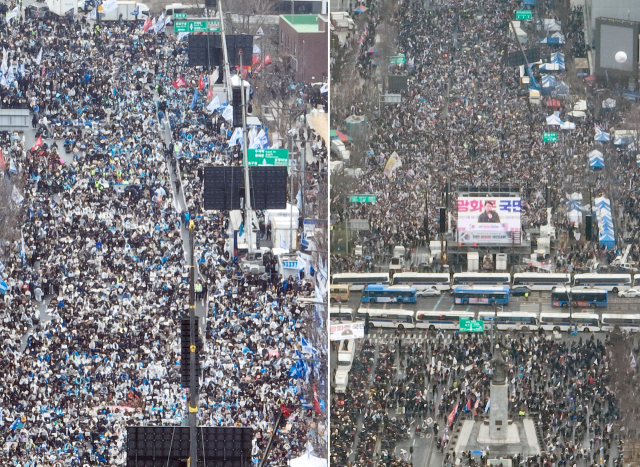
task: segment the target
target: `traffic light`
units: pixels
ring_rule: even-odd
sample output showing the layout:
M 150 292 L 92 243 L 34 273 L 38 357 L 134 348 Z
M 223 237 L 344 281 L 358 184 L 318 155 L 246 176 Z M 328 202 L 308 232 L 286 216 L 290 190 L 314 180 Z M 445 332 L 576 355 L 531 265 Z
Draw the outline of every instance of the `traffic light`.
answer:
M 586 215 L 585 218 L 585 228 L 586 240 L 591 242 L 592 238 L 592 216 L 590 215 Z
M 232 95 L 233 117 L 233 127 L 243 127 L 242 110 L 242 87 L 238 86 L 232 88 Z

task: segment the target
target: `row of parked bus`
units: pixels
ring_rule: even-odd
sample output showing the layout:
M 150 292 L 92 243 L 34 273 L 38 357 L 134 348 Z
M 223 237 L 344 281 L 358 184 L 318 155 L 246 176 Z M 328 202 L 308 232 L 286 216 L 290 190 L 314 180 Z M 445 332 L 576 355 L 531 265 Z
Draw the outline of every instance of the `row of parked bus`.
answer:
M 550 291 L 554 288 L 571 286 L 576 287 L 590 287 L 604 289 L 610 292 L 617 293 L 636 286 L 640 286 L 640 273 L 634 277 L 630 274 L 580 274 L 560 273 L 516 273 L 512 275 L 508 273 L 455 273 L 451 275 L 447 273 L 421 273 L 406 272 L 394 274 L 392 280 L 388 273 L 340 273 L 332 276 L 332 286 L 342 286 L 350 291 L 361 291 L 368 285 L 401 285 L 415 287 L 417 291 L 433 288 L 440 291 L 451 290 L 457 286 L 484 286 L 525 287 L 532 291 Z
M 574 307 L 583 308 L 606 307 L 608 303 L 608 290 L 604 289 L 573 287 L 563 287 L 552 288 L 550 304 L 553 307 Z M 457 305 L 492 305 L 504 306 L 509 304 L 511 288 L 504 286 L 455 286 L 452 290 L 453 303 Z M 418 295 L 417 288 L 413 286 L 397 285 L 367 285 L 361 295 L 361 303 L 415 303 Z
M 416 329 L 441 330 L 459 330 L 460 319 L 483 320 L 485 330 L 490 330 L 495 323 L 497 330 L 520 331 L 536 331 L 542 329 L 546 331 L 570 331 L 574 330 L 588 332 L 612 331 L 616 325 L 623 330 L 636 332 L 640 330 L 640 314 L 592 313 L 546 312 L 506 312 L 482 311 L 478 312 L 468 311 L 416 311 L 401 309 L 373 309 L 361 307 L 356 312 L 352 309 L 345 307 L 330 307 L 330 320 L 335 321 L 345 320 L 350 321 L 354 318 L 359 321 L 367 322 L 369 328 Z

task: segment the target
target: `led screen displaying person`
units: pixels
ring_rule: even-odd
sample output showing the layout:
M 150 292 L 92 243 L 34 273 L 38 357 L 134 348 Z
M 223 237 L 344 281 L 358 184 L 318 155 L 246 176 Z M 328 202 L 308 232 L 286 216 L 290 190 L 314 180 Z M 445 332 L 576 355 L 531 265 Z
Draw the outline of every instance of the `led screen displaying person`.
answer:
M 478 223 L 500 223 L 500 219 L 498 213 L 494 211 L 495 205 L 493 200 L 487 200 L 484 205 L 484 211 L 480 215 L 478 219 Z

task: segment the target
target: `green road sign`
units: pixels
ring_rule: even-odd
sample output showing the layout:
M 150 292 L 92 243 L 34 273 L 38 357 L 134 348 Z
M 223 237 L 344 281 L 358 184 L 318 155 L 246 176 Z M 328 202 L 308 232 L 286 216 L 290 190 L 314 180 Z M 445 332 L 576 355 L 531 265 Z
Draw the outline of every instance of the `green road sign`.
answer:
M 405 55 L 403 54 L 398 54 L 397 56 L 393 56 L 389 57 L 389 63 L 392 64 L 404 64 L 405 62 Z
M 557 133 L 553 132 L 544 132 L 543 135 L 543 142 L 557 142 Z
M 187 18 L 187 14 L 185 13 L 176 13 L 173 15 L 174 19 L 185 19 Z
M 288 161 L 289 149 L 247 149 L 248 161 L 248 166 L 288 166 Z
M 459 324 L 460 332 L 484 332 L 484 321 L 480 320 L 472 320 L 468 318 L 460 318 Z
M 377 196 L 375 195 L 350 195 L 349 198 L 349 202 L 354 203 L 373 203 L 377 202 Z
M 531 10 L 516 10 L 516 20 L 531 20 L 532 18 L 532 14 Z
M 212 20 L 200 21 L 174 21 L 174 33 L 187 32 L 220 32 L 220 21 L 216 19 Z

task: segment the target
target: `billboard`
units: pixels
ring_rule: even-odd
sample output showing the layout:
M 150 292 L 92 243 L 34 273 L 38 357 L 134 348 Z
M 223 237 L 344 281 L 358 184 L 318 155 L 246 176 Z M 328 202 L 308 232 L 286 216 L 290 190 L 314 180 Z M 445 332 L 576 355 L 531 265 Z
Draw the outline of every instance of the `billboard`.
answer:
M 637 73 L 638 59 L 638 35 L 640 31 L 639 23 L 630 21 L 607 18 L 596 18 L 596 76 L 603 78 L 611 78 L 615 79 L 636 77 Z
M 330 322 L 330 340 L 334 341 L 346 339 L 363 338 L 364 336 L 364 328 L 365 324 L 363 320 L 359 322 Z
M 469 245 L 478 244 L 512 244 L 512 233 L 516 232 L 515 239 L 516 244 L 520 242 L 521 221 L 521 199 L 517 197 L 459 197 L 457 205 L 458 215 L 458 243 Z

